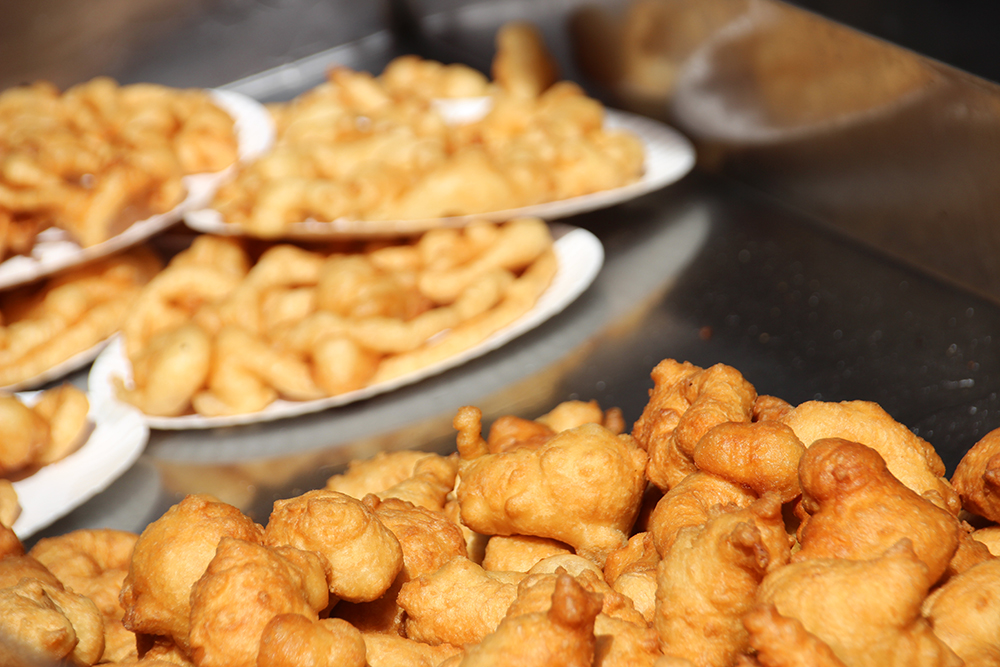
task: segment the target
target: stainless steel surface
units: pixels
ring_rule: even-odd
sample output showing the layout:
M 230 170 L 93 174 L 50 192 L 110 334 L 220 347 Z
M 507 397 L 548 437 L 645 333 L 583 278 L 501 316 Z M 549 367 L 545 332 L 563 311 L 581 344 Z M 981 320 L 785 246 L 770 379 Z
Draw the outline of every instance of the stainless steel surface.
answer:
M 275 54 L 272 41 L 255 48 L 252 30 L 235 30 L 235 41 L 209 48 L 192 36 L 215 30 L 202 14 L 144 64 L 130 57 L 117 61 L 124 70 L 169 83 L 230 86 L 265 100 L 287 98 L 317 82 L 328 63 L 378 71 L 393 56 L 407 50 L 488 69 L 493 33 L 503 20 L 529 17 L 541 25 L 566 74 L 610 102 L 679 124 L 699 145 L 702 169 L 677 185 L 614 208 L 569 220 L 594 232 L 606 246 L 605 266 L 595 283 L 577 302 L 542 326 L 483 358 L 402 390 L 324 413 L 260 425 L 203 431 L 154 433 L 140 462 L 106 491 L 32 539 L 81 527 L 104 526 L 139 531 L 187 492 L 210 492 L 264 522 L 274 501 L 318 486 L 349 459 L 392 448 L 453 449 L 451 420 L 457 406 L 481 406 L 487 421 L 504 413 L 535 417 L 566 398 L 597 399 L 605 407 L 620 406 L 628 424 L 637 419 L 648 396 L 650 369 L 664 357 L 735 366 L 761 391 L 790 401 L 872 399 L 937 447 L 950 468 L 970 445 L 1000 423 L 998 345 L 1000 282 L 993 218 L 999 213 L 997 131 L 1000 115 L 997 87 L 768 0 L 653 0 L 585 5 L 578 2 L 400 2 L 385 4 L 396 12 L 389 20 L 371 6 L 339 6 L 349 26 L 324 15 L 310 28 L 330 39 Z M 787 20 L 806 33 L 790 43 L 819 63 L 804 76 L 828 83 L 808 90 L 822 102 L 765 114 L 766 90 L 745 68 L 766 41 L 758 38 Z M 849 119 L 830 123 L 822 97 L 859 70 L 837 68 L 857 62 L 823 50 L 824 42 L 837 54 L 845 43 L 874 58 L 871 63 L 896 62 L 920 84 L 881 109 L 857 103 L 886 93 L 885 81 L 860 80 L 861 96 L 843 101 Z M 645 11 L 647 20 L 625 32 L 629 12 Z M 803 92 L 774 80 L 776 93 Z M 721 118 L 697 111 L 720 103 Z M 289 23 L 278 21 L 274 33 L 287 34 Z M 286 12 L 306 4 L 277 3 Z M 76 75 L 97 73 L 93 64 Z

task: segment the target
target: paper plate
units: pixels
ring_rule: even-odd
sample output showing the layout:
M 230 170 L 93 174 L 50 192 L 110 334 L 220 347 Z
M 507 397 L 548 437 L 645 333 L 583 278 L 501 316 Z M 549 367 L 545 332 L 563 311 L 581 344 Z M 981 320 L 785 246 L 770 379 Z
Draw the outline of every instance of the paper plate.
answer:
M 89 395 L 90 403 L 89 419 L 94 427 L 87 441 L 77 450 L 61 460 L 40 469 L 32 475 L 13 484 L 22 510 L 12 527 L 17 536 L 22 540 L 67 514 L 107 487 L 135 462 L 148 442 L 149 430 L 138 410 L 121 403 L 101 404 Z M 27 404 L 33 404 L 41 392 L 26 392 L 17 395 Z
M 146 424 L 152 428 L 169 430 L 202 429 L 270 421 L 316 412 L 358 401 L 405 386 L 455 367 L 495 349 L 534 328 L 561 311 L 574 300 L 593 282 L 603 263 L 604 253 L 600 241 L 588 231 L 566 225 L 554 225 L 553 230 L 558 268 L 552 283 L 529 312 L 516 321 L 495 333 L 477 345 L 444 361 L 392 380 L 323 399 L 299 402 L 278 400 L 257 413 L 218 417 L 205 417 L 198 415 L 171 417 L 144 416 Z M 94 362 L 88 379 L 88 389 L 96 400 L 116 403 L 112 381 L 112 377 L 122 377 L 128 382 L 131 378 L 131 366 L 124 352 L 121 337 L 116 337 Z
M 187 191 L 184 201 L 172 210 L 135 223 L 119 234 L 101 243 L 85 248 L 73 241 L 68 233 L 60 229 L 50 228 L 40 233 L 30 255 L 13 256 L 0 264 L 0 289 L 16 286 L 82 263 L 120 251 L 141 242 L 180 220 L 185 212 L 206 206 L 219 186 L 234 175 L 236 167 L 232 166 L 222 171 L 209 174 L 197 174 L 184 177 L 183 182 Z M 211 90 L 210 94 L 216 103 L 234 117 L 239 146 L 239 156 L 242 161 L 252 160 L 267 150 L 273 141 L 274 131 L 271 117 L 264 107 L 248 97 L 229 91 Z
M 552 202 L 480 214 L 426 219 L 379 221 L 340 219 L 330 222 L 305 221 L 288 225 L 283 233 L 284 238 L 310 239 L 371 237 L 420 233 L 434 228 L 463 226 L 476 219 L 503 221 L 522 216 L 535 216 L 549 221 L 618 204 L 659 189 L 680 179 L 694 167 L 695 152 L 692 144 L 682 135 L 663 123 L 631 113 L 607 109 L 605 127 L 631 131 L 641 140 L 645 150 L 644 173 L 638 181 L 616 188 Z M 185 224 L 198 231 L 219 235 L 245 235 L 241 226 L 226 223 L 218 211 L 212 209 L 191 210 L 184 215 Z M 471 119 L 484 111 L 483 103 L 477 98 L 472 100 L 449 101 L 449 118 L 451 122 Z

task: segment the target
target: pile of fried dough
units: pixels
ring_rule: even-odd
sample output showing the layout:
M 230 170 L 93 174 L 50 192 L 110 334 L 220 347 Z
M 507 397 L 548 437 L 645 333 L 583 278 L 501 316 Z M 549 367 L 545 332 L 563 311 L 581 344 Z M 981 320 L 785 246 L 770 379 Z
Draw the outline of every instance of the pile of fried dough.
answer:
M 604 128 L 604 107 L 574 84 L 556 80 L 556 68 L 536 29 L 526 23 L 504 25 L 498 36 L 492 83 L 473 69 L 405 56 L 391 62 L 379 77 L 341 67 L 329 71 L 328 81 L 287 103 L 270 105 L 276 125 L 276 144 L 271 152 L 243 169 L 234 181 L 220 188 L 211 206 L 227 221 L 240 226 L 245 233 L 263 237 L 279 237 L 289 224 L 312 220 L 328 222 L 340 219 L 385 221 L 423 219 L 501 211 L 605 190 L 630 183 L 643 175 L 644 153 L 641 142 L 630 133 Z M 484 116 L 464 122 L 451 120 L 439 104 L 443 99 L 483 97 L 489 108 Z
M 117 396 L 149 415 L 172 416 L 194 413 L 207 417 L 257 412 L 279 398 L 296 401 L 320 399 L 396 378 L 447 359 L 475 345 L 528 312 L 553 279 L 558 266 L 548 225 L 536 218 L 521 218 L 501 224 L 475 222 L 461 229 L 436 229 L 412 240 L 341 243 L 315 251 L 288 244 L 269 245 L 258 256 L 249 245 L 229 237 L 200 236 L 144 288 L 123 327 L 126 353 L 132 366 L 132 383 L 118 379 Z
M 237 144 L 232 116 L 214 104 L 205 91 L 175 89 L 152 84 L 119 85 L 107 77 L 98 77 L 62 92 L 44 81 L 0 92 L 0 261 L 13 254 L 29 254 L 39 232 L 53 226 L 67 231 L 80 246 L 89 247 L 106 240 L 138 220 L 168 211 L 182 201 L 186 193 L 181 178 L 186 175 L 221 170 L 236 162 Z
M 873 403 L 810 401 L 797 406 L 758 393 L 737 370 L 724 365 L 702 368 L 668 359 L 655 366 L 649 404 L 628 435 L 620 412 L 575 400 L 533 421 L 508 415 L 494 421 L 484 439 L 479 409 L 462 407 L 454 418 L 458 453 L 448 456 L 403 450 L 355 462 L 320 489 L 275 502 L 265 526 L 208 495 L 188 495 L 138 535 L 112 530 L 83 530 L 39 541 L 26 555 L 16 538 L 8 534 L 0 565 L 0 630 L 10 653 L 83 665 L 98 663 L 156 667 L 398 666 L 461 667 L 484 665 L 835 667 L 996 665 L 1000 659 L 1000 562 L 998 554 L 1000 431 L 989 434 L 966 455 L 950 482 L 934 449 Z
M 162 264 L 157 255 L 146 246 L 139 246 L 126 252 L 63 271 L 47 279 L 0 293 L 0 388 L 24 384 L 78 355 L 92 349 L 118 331 L 135 302 L 142 288 L 161 268 Z

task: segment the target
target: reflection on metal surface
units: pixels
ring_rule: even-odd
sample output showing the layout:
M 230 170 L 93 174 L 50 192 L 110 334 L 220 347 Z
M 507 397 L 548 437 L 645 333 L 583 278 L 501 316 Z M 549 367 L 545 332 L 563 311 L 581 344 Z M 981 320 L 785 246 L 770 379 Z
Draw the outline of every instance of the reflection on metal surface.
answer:
M 995 300 L 1000 300 L 1000 228 L 1000 87 L 785 4 L 770 0 L 639 0 L 617 14 L 593 5 L 578 8 L 567 23 L 575 38 L 581 66 L 619 105 L 669 120 L 688 134 L 698 146 L 701 166 L 751 184 L 831 226 L 896 257 Z M 699 26 L 678 37 L 679 25 Z

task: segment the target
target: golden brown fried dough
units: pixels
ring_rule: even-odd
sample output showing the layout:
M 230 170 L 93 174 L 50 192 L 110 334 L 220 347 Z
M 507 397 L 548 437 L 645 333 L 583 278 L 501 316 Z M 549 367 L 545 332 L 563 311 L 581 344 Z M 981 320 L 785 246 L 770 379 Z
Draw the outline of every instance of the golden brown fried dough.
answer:
M 720 364 L 707 369 L 669 359 L 659 363 L 652 371 L 654 386 L 650 393 L 650 399 L 632 430 L 633 436 L 650 454 L 648 478 L 662 490 L 671 488 L 696 469 L 692 458 L 696 444 L 707 431 L 718 424 L 729 422 L 750 422 L 752 406 L 757 396 L 755 389 L 733 368 Z
M 957 515 L 961 507 L 957 493 L 943 476 L 945 472 L 944 464 L 931 445 L 911 432 L 907 427 L 896 421 L 877 404 L 863 401 L 831 402 L 809 401 L 798 406 L 782 418 L 782 422 L 789 426 L 807 447 L 816 441 L 825 438 L 839 438 L 863 444 L 879 452 L 892 475 L 921 496 Z
M 120 600 L 125 611 L 123 625 L 132 632 L 170 637 L 179 646 L 187 650 L 190 622 L 190 599 L 193 584 L 201 577 L 209 563 L 215 556 L 217 547 L 222 537 L 232 537 L 262 544 L 263 529 L 234 507 L 206 495 L 189 495 L 146 528 L 140 535 L 135 545 L 126 578 L 123 583 Z
M 696 444 L 693 453 L 693 464 L 700 470 L 717 475 L 734 483 L 750 488 L 758 497 L 769 491 L 777 492 L 782 502 L 789 502 L 801 494 L 798 479 L 798 463 L 806 448 L 789 427 L 779 422 L 771 421 L 748 423 L 723 423 L 709 430 Z
M 480 434 L 479 410 L 464 407 L 455 418 L 455 426 L 459 430 L 458 447 L 463 460 L 460 484 L 457 491 L 463 522 L 476 532 L 492 535 L 531 535 L 556 539 L 572 546 L 577 553 L 593 559 L 602 565 L 608 554 L 626 543 L 627 535 L 639 511 L 645 486 L 646 455 L 629 435 L 616 436 L 599 425 L 587 424 L 561 433 L 537 449 L 522 448 L 499 454 L 489 454 Z
M 270 546 L 287 546 L 317 553 L 328 563 L 330 571 L 329 591 L 337 598 L 353 602 L 371 601 L 380 597 L 391 585 L 403 566 L 403 554 L 398 540 L 378 519 L 368 505 L 344 494 L 323 490 L 314 490 L 294 498 L 276 501 L 264 532 L 264 543 Z
M 709 517 L 721 511 L 734 511 L 748 507 L 756 500 L 756 496 L 750 489 L 726 480 L 710 473 L 698 471 L 687 476 L 660 498 L 650 516 L 649 529 L 653 536 L 654 544 L 661 557 L 668 551 L 678 532 L 685 527 L 702 525 Z
M 413 475 L 376 494 L 380 499 L 396 498 L 436 512 L 442 512 L 448 495 L 454 488 L 459 466 L 458 456 L 454 454 L 447 457 L 431 456 L 417 462 L 414 467 Z
M 0 557 L 0 589 L 14 586 L 24 578 L 34 579 L 56 588 L 64 588 L 63 583 L 42 563 L 30 555 L 10 555 Z
M 443 661 L 461 652 L 461 648 L 447 644 L 433 645 L 393 635 L 374 633 L 363 633 L 365 642 L 369 667 L 438 667 Z
M 431 453 L 413 450 L 400 450 L 392 452 L 380 452 L 368 459 L 351 461 L 344 473 L 330 477 L 325 484 L 327 490 L 343 493 L 360 500 L 370 493 L 377 494 L 413 476 L 417 461 L 436 455 Z
M 655 614 L 655 598 L 657 586 L 657 571 L 660 558 L 655 546 L 652 534 L 648 532 L 642 532 L 631 537 L 627 545 L 610 555 L 604 569 L 605 579 L 615 591 L 628 597 L 647 622 L 652 624 Z
M 0 526 L 9 529 L 14 523 L 20 514 L 21 508 L 16 491 L 13 486 L 12 482 L 6 479 L 0 479 Z M 0 544 L 0 558 L 4 555 L 5 551 Z
M 492 536 L 487 543 L 484 558 L 482 565 L 484 569 L 492 571 L 504 571 L 527 572 L 540 561 L 554 555 L 569 554 L 573 551 L 566 545 L 558 541 L 547 538 L 528 536 L 513 535 L 513 536 Z
M 962 662 L 932 631 L 930 626 L 920 615 L 920 607 L 930 585 L 926 566 L 915 554 L 909 541 L 904 539 L 877 558 L 869 560 L 816 559 L 797 562 L 770 572 L 759 587 L 756 597 L 759 606 L 772 605 L 781 616 L 798 620 L 804 629 L 826 644 L 847 667 L 871 667 L 888 665 L 935 666 L 957 667 Z
M 404 584 L 396 601 L 407 612 L 406 625 L 406 637 L 430 644 L 452 644 L 458 646 L 477 643 L 497 627 L 517 593 L 517 584 L 526 574 L 509 572 L 488 572 L 466 558 L 457 557 L 433 573 L 422 575 Z
M 403 553 L 403 568 L 389 589 L 380 598 L 369 603 L 352 604 L 340 603 L 334 610 L 335 615 L 346 620 L 363 632 L 392 632 L 403 635 L 404 610 L 395 602 L 399 591 L 404 583 L 420 575 L 434 572 L 454 557 L 467 555 L 464 537 L 460 528 L 455 524 L 441 515 L 396 498 L 379 501 L 374 495 L 366 497 L 364 502 L 369 505 L 386 528 L 396 536 Z
M 314 553 L 287 547 L 272 548 L 236 538 L 224 537 L 204 573 L 191 589 L 190 643 L 192 660 L 200 667 L 255 667 L 264 627 L 276 616 L 282 614 L 298 614 L 315 621 L 328 603 L 327 572 L 322 557 Z
M 0 638 L 14 643 L 14 653 L 30 657 L 33 663 L 39 663 L 64 661 L 76 665 L 92 665 L 100 659 L 104 650 L 104 634 L 101 615 L 94 603 L 87 598 L 32 578 L 26 578 L 17 584 L 0 590 Z
M 587 667 L 593 664 L 596 640 L 594 633 L 594 622 L 601 608 L 600 596 L 588 592 L 568 574 L 561 574 L 556 581 L 548 611 L 514 615 L 504 619 L 493 633 L 486 636 L 478 645 L 468 648 L 459 664 L 463 667 L 498 665 L 538 665 Z
M 753 605 L 758 585 L 768 572 L 779 571 L 789 558 L 790 547 L 784 529 L 780 503 L 776 496 L 765 496 L 746 509 L 718 514 L 702 526 L 682 528 L 659 564 L 654 623 L 663 653 L 687 659 L 696 665 L 706 667 L 731 663 L 748 646 L 748 636 L 741 619 Z
M 802 458 L 799 468 L 803 494 L 803 507 L 810 515 L 800 528 L 801 549 L 793 557 L 797 561 L 815 558 L 841 558 L 864 560 L 875 558 L 901 539 L 908 537 L 916 554 L 927 566 L 931 584 L 942 576 L 958 546 L 959 522 L 952 514 L 913 492 L 893 476 L 876 450 L 860 444 L 836 438 L 828 438 L 814 442 Z
M 931 594 L 923 603 L 923 612 L 937 636 L 965 661 L 965 667 L 983 667 L 1000 664 L 1000 561 L 993 560 L 975 566 L 954 577 Z
M 12 555 L 21 555 L 25 553 L 24 547 L 20 540 L 11 528 L 1 523 L 0 524 L 0 558 Z
M 347 622 L 339 619 L 314 620 L 298 614 L 280 614 L 271 619 L 265 627 L 261 638 L 256 667 L 367 667 L 365 643 L 361 633 Z
M 985 545 L 993 556 L 1000 556 L 1000 526 L 987 526 L 973 531 L 971 535 L 977 541 Z
M 780 616 L 773 605 L 762 605 L 748 612 L 742 620 L 750 635 L 750 646 L 756 653 L 757 662 L 765 667 L 845 667 L 827 644 L 807 631 L 797 619 Z
M 118 599 L 138 536 L 131 532 L 108 529 L 82 529 L 59 536 L 40 539 L 28 553 L 52 572 L 64 586 L 92 599 L 105 616 L 121 619 L 124 611 Z
M 967 511 L 986 518 L 994 522 L 1000 521 L 1000 429 L 996 429 L 985 436 L 972 447 L 962 458 L 956 468 L 951 481 L 961 498 L 962 504 Z

